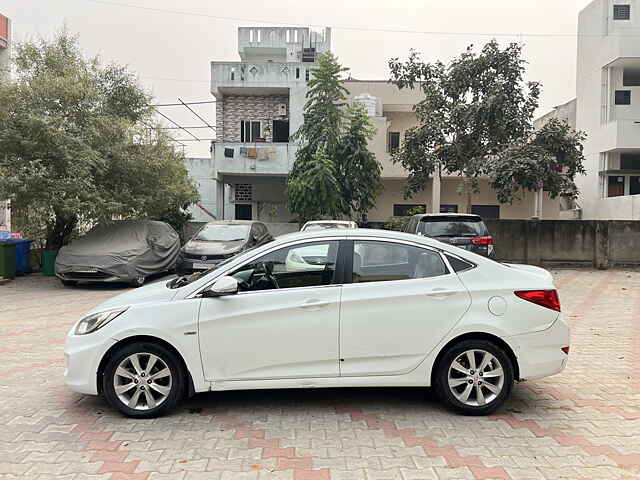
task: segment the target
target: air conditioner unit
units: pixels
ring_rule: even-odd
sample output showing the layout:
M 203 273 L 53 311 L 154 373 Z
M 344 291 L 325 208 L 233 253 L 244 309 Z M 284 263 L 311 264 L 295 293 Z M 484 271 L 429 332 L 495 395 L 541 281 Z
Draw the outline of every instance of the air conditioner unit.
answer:
M 287 115 L 287 108 L 286 104 L 277 104 L 276 107 L 276 115 L 282 117 L 286 117 Z

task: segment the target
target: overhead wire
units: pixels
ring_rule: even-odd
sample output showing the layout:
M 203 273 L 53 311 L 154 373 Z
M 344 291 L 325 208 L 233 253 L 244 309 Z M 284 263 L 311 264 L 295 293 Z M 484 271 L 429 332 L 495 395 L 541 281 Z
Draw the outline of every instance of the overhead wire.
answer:
M 321 28 L 329 26 L 334 30 L 356 31 L 378 33 L 390 33 L 413 34 L 440 36 L 471 36 L 494 37 L 542 37 L 557 38 L 598 37 L 602 34 L 551 32 L 481 32 L 459 31 L 438 31 L 392 28 L 372 26 L 338 25 L 327 25 L 291 22 L 274 21 L 257 18 L 226 16 L 203 13 L 143 6 L 107 0 L 85 0 L 92 3 L 122 7 L 169 14 L 189 16 L 227 21 L 244 22 L 296 27 L 308 27 Z

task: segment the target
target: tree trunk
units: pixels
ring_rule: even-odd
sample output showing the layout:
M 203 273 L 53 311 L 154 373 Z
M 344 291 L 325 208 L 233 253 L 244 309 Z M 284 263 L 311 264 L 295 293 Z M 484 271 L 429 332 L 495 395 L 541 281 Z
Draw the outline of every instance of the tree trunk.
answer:
M 45 249 L 50 250 L 58 250 L 68 242 L 70 237 L 78 222 L 78 217 L 75 215 L 66 215 L 56 214 L 55 223 L 49 227 L 48 232 Z

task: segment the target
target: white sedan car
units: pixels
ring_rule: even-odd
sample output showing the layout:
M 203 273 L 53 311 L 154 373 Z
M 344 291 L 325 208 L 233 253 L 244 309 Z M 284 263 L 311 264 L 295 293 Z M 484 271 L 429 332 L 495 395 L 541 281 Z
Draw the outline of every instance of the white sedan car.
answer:
M 450 408 L 466 414 L 484 415 L 497 409 L 508 398 L 515 380 L 534 379 L 556 374 L 566 366 L 569 350 L 569 331 L 560 312 L 560 305 L 551 274 L 537 267 L 504 264 L 428 238 L 402 233 L 361 229 L 290 234 L 239 255 L 205 272 L 153 284 L 112 298 L 86 314 L 69 332 L 65 348 L 67 385 L 79 393 L 104 395 L 111 404 L 130 417 L 153 417 L 173 408 L 181 399 L 196 392 L 280 388 L 404 386 L 433 386 L 441 400 Z M 308 257 L 307 252 L 323 252 L 323 257 L 291 266 L 291 257 Z

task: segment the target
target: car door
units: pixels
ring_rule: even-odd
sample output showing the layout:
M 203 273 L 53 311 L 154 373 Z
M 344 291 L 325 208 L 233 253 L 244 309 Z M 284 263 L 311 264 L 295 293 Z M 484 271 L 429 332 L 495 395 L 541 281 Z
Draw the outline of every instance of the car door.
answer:
M 469 307 L 471 302 L 470 295 L 455 273 L 449 271 L 439 252 L 425 247 L 387 240 L 353 240 L 351 283 L 345 283 L 342 290 L 340 332 L 341 376 L 394 375 L 406 373 L 414 369 L 457 323 Z
M 239 294 L 215 298 L 203 298 L 199 318 L 199 333 L 201 353 L 206 379 L 214 381 L 325 377 L 335 377 L 339 375 L 338 361 L 339 305 L 341 286 L 336 283 L 335 277 L 339 240 L 325 240 L 314 242 L 299 242 L 292 245 L 277 248 L 233 270 L 228 274 L 239 280 Z

